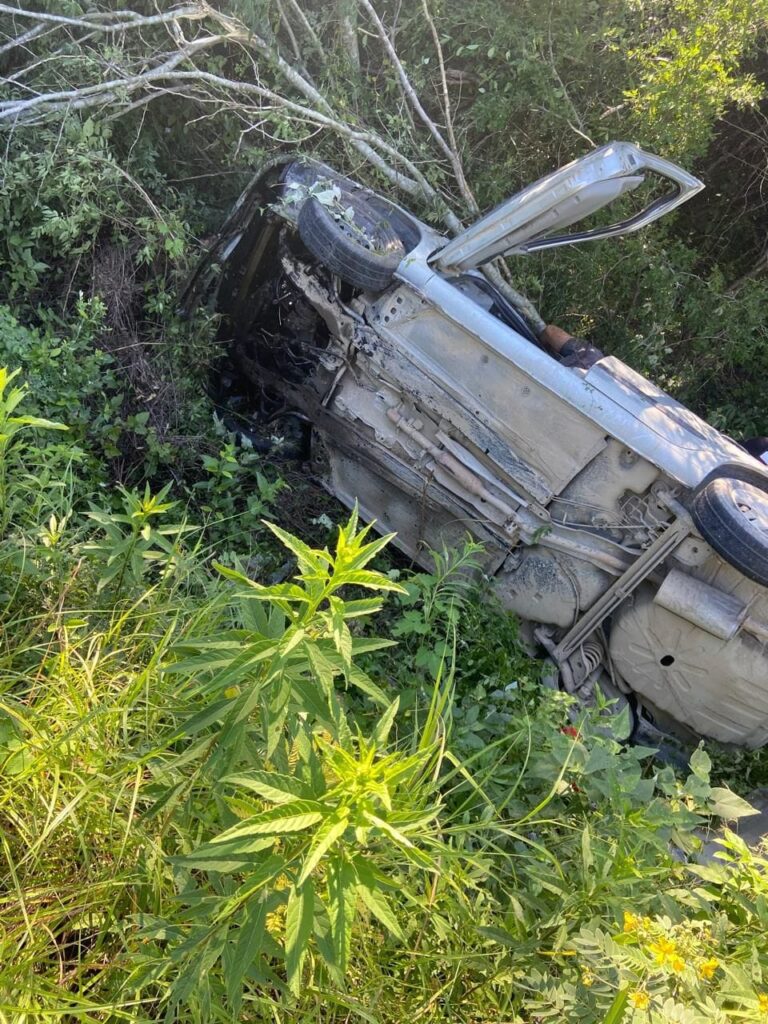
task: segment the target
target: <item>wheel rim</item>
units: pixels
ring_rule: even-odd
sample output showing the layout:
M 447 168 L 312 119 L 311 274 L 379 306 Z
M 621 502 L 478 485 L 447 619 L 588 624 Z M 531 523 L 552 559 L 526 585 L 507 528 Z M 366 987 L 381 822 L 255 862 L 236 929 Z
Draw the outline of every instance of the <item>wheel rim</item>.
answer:
M 740 481 L 732 483 L 731 498 L 737 511 L 745 524 L 755 536 L 759 537 L 764 542 L 768 542 L 768 493 L 744 481 Z

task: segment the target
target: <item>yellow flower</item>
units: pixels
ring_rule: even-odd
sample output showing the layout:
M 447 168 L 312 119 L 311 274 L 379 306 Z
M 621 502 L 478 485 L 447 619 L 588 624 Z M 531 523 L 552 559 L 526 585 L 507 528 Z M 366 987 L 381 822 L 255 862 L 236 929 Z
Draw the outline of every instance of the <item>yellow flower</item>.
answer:
M 647 1008 L 650 1002 L 650 997 L 645 991 L 637 990 L 629 994 L 629 1002 L 634 1008 L 642 1010 Z
M 649 952 L 653 955 L 656 962 L 659 966 L 664 966 L 671 962 L 677 955 L 677 949 L 674 942 L 665 938 L 661 938 L 648 946 Z
M 228 699 L 233 699 L 240 695 L 240 690 L 238 686 L 234 685 L 233 686 L 227 687 L 224 691 L 224 697 Z
M 595 977 L 592 971 L 588 968 L 584 968 L 581 974 L 581 978 L 582 984 L 586 987 L 591 987 L 594 983 Z
M 685 962 L 679 955 L 670 956 L 668 963 L 672 971 L 679 973 L 685 969 Z
M 759 1008 L 761 1012 L 768 1014 L 768 994 L 764 993 L 760 993 L 758 996 Z
M 699 977 L 705 980 L 710 980 L 719 966 L 719 961 L 715 958 L 710 958 L 700 963 L 698 970 Z
M 639 920 L 637 916 L 630 912 L 625 910 L 623 914 L 623 931 L 626 933 L 631 933 L 637 930 L 639 922 Z

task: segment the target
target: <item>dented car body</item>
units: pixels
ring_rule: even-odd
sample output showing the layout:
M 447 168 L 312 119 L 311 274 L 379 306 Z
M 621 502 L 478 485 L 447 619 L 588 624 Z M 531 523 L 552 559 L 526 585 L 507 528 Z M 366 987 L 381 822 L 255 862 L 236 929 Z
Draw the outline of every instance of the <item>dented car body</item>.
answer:
M 701 183 L 677 167 L 625 143 L 615 143 L 546 177 L 450 241 L 400 207 L 314 161 L 285 160 L 266 167 L 241 198 L 189 288 L 188 304 L 212 295 L 236 372 L 247 383 L 256 408 L 286 411 L 312 425 L 312 457 L 330 492 L 397 537 L 396 543 L 417 562 L 429 566 L 429 550 L 460 543 L 468 533 L 483 544 L 483 566 L 503 603 L 528 623 L 529 634 L 549 654 L 566 689 L 589 701 L 596 685 L 630 704 L 636 726 L 754 747 L 768 743 L 768 472 L 763 464 L 629 367 L 556 329 L 535 330 L 480 268 L 497 256 L 625 233 L 643 227 L 699 190 Z M 566 229 L 637 188 L 650 172 L 673 186 L 644 209 L 615 224 L 567 234 Z

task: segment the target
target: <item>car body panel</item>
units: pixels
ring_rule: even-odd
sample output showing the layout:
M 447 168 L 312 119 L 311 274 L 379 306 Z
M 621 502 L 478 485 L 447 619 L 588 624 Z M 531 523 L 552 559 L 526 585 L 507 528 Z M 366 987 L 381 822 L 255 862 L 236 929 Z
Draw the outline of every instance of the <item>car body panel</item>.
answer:
M 471 326 L 450 319 L 428 302 L 421 302 L 415 312 L 401 319 L 397 295 L 389 296 L 386 304 L 374 306 L 371 324 L 378 333 L 387 330 L 390 336 L 396 335 L 399 351 L 405 353 L 455 399 L 459 406 L 473 415 L 500 444 L 507 447 L 536 473 L 541 484 L 526 480 L 527 485 L 538 500 L 543 501 L 558 493 L 605 445 L 604 431 L 577 409 L 562 404 L 553 443 L 550 420 L 551 392 L 495 347 L 477 344 L 477 333 Z M 543 439 L 542 433 L 550 433 L 550 439 Z M 524 345 L 531 346 L 529 341 L 521 339 Z M 483 440 L 474 435 L 475 443 Z
M 620 235 L 643 228 L 689 199 L 704 187 L 702 182 L 676 165 L 627 142 L 611 142 L 540 179 L 498 206 L 451 241 L 432 259 L 439 271 L 449 274 L 479 266 L 499 256 L 537 251 L 563 245 Z M 654 200 L 643 210 L 612 225 L 566 235 L 552 234 L 586 218 L 642 184 L 647 170 L 673 182 L 674 190 Z
M 419 296 L 432 307 L 439 310 L 441 318 L 464 329 L 480 347 L 498 355 L 513 374 L 523 374 L 555 396 L 559 402 L 584 416 L 608 435 L 619 439 L 686 487 L 695 487 L 719 466 L 737 463 L 754 466 L 755 460 L 741 448 L 615 357 L 602 359 L 586 373 L 556 362 L 546 353 L 476 304 L 470 302 L 453 287 L 450 280 L 435 272 L 429 263 L 424 244 L 406 257 L 398 268 L 397 276 L 412 285 Z M 544 459 L 556 458 L 560 440 L 544 431 L 541 438 Z M 505 388 L 503 375 L 487 382 L 491 388 Z

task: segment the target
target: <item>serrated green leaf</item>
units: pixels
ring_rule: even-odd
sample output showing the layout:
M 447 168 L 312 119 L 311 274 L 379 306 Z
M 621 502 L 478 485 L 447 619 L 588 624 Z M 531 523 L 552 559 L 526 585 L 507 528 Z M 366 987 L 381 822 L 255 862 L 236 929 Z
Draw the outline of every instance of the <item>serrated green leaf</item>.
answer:
M 223 718 L 226 712 L 231 706 L 231 701 L 226 700 L 216 702 L 190 718 L 182 724 L 177 733 L 180 736 L 191 736 Z
M 404 935 L 395 915 L 389 903 L 383 894 L 363 884 L 359 884 L 357 890 L 360 899 L 371 912 L 387 929 L 392 935 L 400 941 L 404 941 Z
M 344 572 L 343 579 L 339 580 L 338 585 L 350 585 L 359 586 L 364 588 L 397 593 L 406 593 L 405 588 L 382 573 L 371 570 L 357 570 Z
M 256 854 L 271 847 L 274 842 L 273 838 L 239 838 L 220 843 L 214 842 L 203 844 L 188 854 L 168 858 L 171 863 L 177 863 L 187 867 L 223 873 L 229 873 L 253 866 Z
M 381 748 L 386 744 L 399 707 L 400 699 L 398 695 L 379 718 L 372 734 L 371 738 L 376 747 Z
M 308 942 L 313 930 L 314 914 L 314 888 L 310 879 L 302 885 L 292 887 L 289 893 L 286 914 L 284 939 L 286 960 L 286 969 L 290 990 L 297 995 L 301 992 L 301 971 L 307 950 Z
M 351 935 L 355 912 L 356 898 L 356 876 L 353 868 L 342 856 L 338 855 L 329 860 L 326 873 L 328 894 L 328 909 L 331 926 L 331 936 L 336 965 L 342 974 L 346 972 L 351 942 Z
M 242 994 L 241 988 L 244 977 L 261 950 L 266 929 L 267 905 L 265 901 L 253 899 L 246 904 L 243 921 L 239 929 L 233 955 L 225 973 L 225 980 L 228 1000 L 235 1016 L 239 1015 Z
M 347 829 L 349 816 L 347 808 L 339 808 L 339 810 L 326 820 L 317 832 L 301 870 L 297 885 L 302 886 L 315 868 L 337 840 Z
M 316 643 L 306 642 L 304 647 L 313 672 L 320 684 L 327 699 L 331 698 L 334 688 L 334 675 L 338 672 L 337 668 Z
M 311 799 L 312 795 L 307 786 L 295 777 L 276 772 L 255 770 L 250 772 L 235 774 L 225 777 L 222 781 L 227 784 L 244 788 L 259 795 L 264 799 L 273 803 L 284 804 L 300 799 Z
M 270 522 L 262 520 L 263 524 L 275 535 L 286 548 L 296 555 L 301 571 L 311 570 L 318 575 L 325 575 L 332 560 L 328 552 L 313 549 L 298 538 Z
M 234 826 L 213 839 L 212 842 L 218 844 L 239 836 L 276 835 L 304 830 L 322 821 L 325 815 L 325 807 L 314 800 L 297 800 L 292 803 L 279 805 Z
M 382 706 L 387 706 L 389 702 L 383 690 L 363 671 L 353 663 L 346 669 L 346 676 L 349 682 L 363 692 L 375 702 Z

